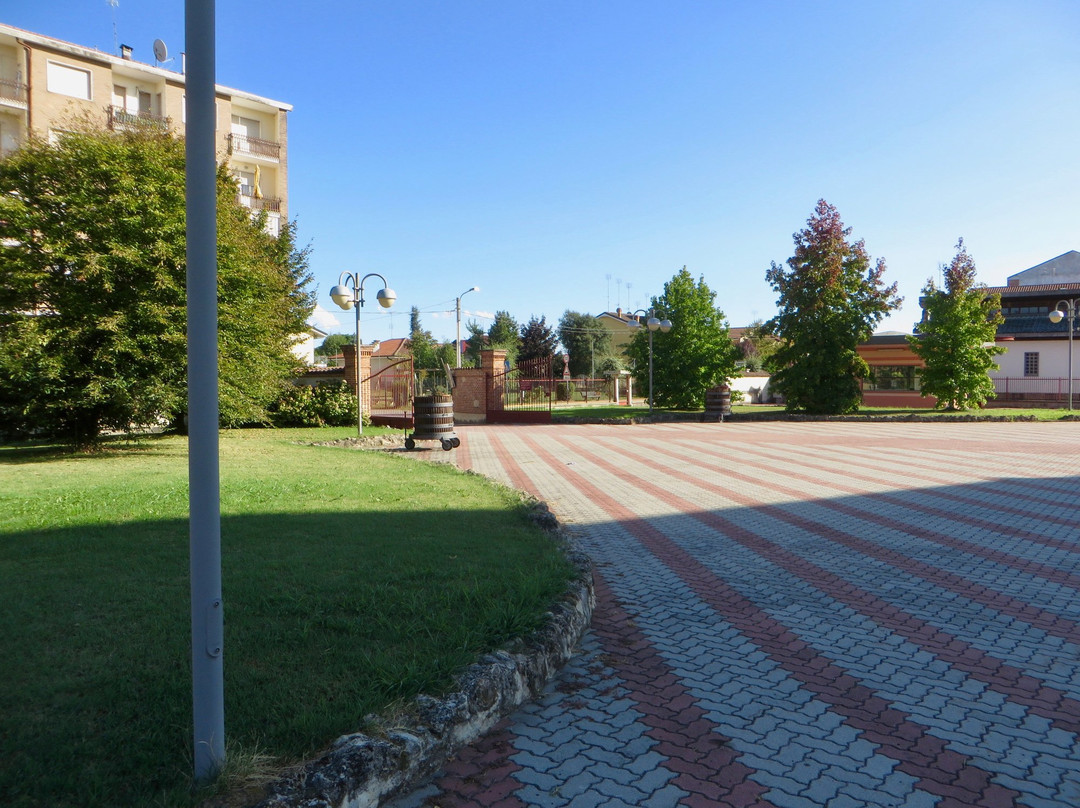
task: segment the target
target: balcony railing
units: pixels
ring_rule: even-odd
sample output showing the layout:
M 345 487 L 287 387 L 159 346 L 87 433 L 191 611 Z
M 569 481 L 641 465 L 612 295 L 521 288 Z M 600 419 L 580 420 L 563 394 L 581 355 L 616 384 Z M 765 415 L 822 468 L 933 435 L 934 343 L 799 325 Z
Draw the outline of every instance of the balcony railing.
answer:
M 240 190 L 239 198 L 242 205 L 254 211 L 280 212 L 281 208 L 281 199 L 273 197 L 257 197 L 246 187 Z
M 27 100 L 27 85 L 22 82 L 6 79 L 0 79 L 0 99 L 25 103 Z
M 278 160 L 280 156 L 281 144 L 273 141 L 241 135 L 231 132 L 228 136 L 229 154 L 242 154 L 263 157 Z
M 118 130 L 136 128 L 153 129 L 164 131 L 169 128 L 169 119 L 165 117 L 142 112 L 138 113 L 132 113 L 121 107 L 108 106 L 108 119 L 109 129 Z
M 1069 391 L 1069 382 L 1068 378 L 1046 377 L 993 377 L 994 385 L 998 401 L 1066 401 Z M 1080 380 L 1073 380 L 1074 394 L 1080 393 Z

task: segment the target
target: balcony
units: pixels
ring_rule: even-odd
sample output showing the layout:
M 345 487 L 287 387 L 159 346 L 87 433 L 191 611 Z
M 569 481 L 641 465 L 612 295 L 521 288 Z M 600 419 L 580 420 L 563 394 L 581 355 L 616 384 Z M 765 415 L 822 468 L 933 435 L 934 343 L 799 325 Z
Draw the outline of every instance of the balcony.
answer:
M 7 79 L 0 79 L 0 101 L 13 102 L 23 105 L 27 103 L 27 85 L 19 81 Z
M 169 118 L 142 112 L 138 113 L 132 113 L 121 107 L 108 106 L 108 125 L 110 130 L 119 131 L 127 129 L 149 129 L 161 131 L 167 131 L 169 127 Z
M 265 210 L 269 212 L 280 213 L 281 207 L 281 198 L 261 196 L 256 196 L 252 193 L 251 189 L 246 186 L 240 189 L 239 198 L 240 204 L 251 210 L 256 212 Z
M 230 154 L 244 155 L 278 160 L 280 156 L 281 145 L 276 142 L 234 133 L 227 135 Z

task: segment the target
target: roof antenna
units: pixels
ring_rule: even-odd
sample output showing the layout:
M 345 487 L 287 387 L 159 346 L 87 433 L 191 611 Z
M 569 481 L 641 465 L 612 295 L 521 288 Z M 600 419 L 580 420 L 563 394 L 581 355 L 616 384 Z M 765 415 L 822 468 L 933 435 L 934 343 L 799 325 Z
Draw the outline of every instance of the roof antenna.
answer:
M 119 47 L 117 27 L 116 10 L 119 4 L 119 0 L 106 0 L 107 4 L 112 8 L 112 17 L 114 40 L 114 53 L 119 54 Z

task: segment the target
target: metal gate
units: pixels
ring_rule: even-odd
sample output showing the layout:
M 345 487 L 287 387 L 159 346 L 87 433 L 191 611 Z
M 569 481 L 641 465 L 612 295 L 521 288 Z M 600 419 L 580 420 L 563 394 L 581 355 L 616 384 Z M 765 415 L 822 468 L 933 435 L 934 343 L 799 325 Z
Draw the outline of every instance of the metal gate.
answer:
M 370 397 L 370 415 L 372 424 L 407 429 L 413 426 L 412 404 L 415 393 L 415 382 L 413 368 L 413 361 L 410 357 L 394 363 L 371 374 L 364 382 Z
M 550 423 L 553 400 L 557 392 L 552 370 L 552 358 L 548 357 L 519 362 L 516 367 L 492 375 L 489 380 L 489 395 L 486 415 L 488 423 Z

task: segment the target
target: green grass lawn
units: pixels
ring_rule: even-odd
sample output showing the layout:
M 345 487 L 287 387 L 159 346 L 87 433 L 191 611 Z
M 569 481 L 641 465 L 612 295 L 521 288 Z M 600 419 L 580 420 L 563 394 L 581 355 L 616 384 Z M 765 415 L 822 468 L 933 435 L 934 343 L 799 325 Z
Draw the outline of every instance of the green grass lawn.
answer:
M 338 735 L 363 728 L 365 715 L 390 709 L 417 694 L 446 692 L 454 674 L 478 656 L 536 627 L 572 573 L 552 541 L 528 520 L 526 504 L 517 494 L 447 466 L 370 452 L 302 444 L 355 434 L 344 430 L 233 430 L 221 436 L 221 492 L 227 741 L 231 759 L 264 754 L 278 761 L 302 760 Z M 114 446 L 94 456 L 69 456 L 46 447 L 0 446 L 0 775 L 4 808 L 191 804 L 191 709 L 186 440 L 170 435 Z

